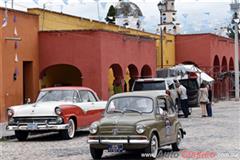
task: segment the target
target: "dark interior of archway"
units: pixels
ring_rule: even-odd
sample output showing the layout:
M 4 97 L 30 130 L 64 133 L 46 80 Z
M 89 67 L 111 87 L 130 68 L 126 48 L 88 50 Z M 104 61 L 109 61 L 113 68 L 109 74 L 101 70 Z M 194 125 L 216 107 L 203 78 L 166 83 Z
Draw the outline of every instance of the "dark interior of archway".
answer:
M 232 58 L 230 58 L 229 65 L 229 70 L 232 71 L 234 70 L 234 63 Z
M 220 62 L 218 56 L 215 56 L 213 66 L 214 64 L 214 73 L 216 73 L 220 71 Z
M 80 71 L 75 67 L 70 65 L 57 65 L 50 67 L 45 70 L 42 76 L 42 88 L 46 87 L 61 86 L 82 86 L 82 75 Z
M 113 64 L 113 66 L 112 64 L 110 68 L 112 68 L 114 76 L 115 77 L 121 77 L 122 79 L 123 75 L 121 66 L 117 64 Z
M 152 73 L 151 69 L 148 65 L 144 65 L 141 71 L 141 77 L 144 78 L 148 78 L 152 77 Z
M 227 70 L 227 61 L 225 57 L 222 59 L 222 72 L 226 72 Z
M 130 77 L 134 77 L 135 78 L 136 77 L 137 78 L 139 73 L 138 72 L 137 67 L 134 65 L 129 65 L 128 67 L 130 75 Z

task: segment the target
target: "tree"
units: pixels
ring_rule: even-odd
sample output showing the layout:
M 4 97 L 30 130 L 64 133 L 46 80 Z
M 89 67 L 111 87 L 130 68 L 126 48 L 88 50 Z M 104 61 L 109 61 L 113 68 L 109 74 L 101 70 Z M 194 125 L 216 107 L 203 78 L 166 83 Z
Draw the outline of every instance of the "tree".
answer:
M 116 10 L 113 5 L 111 5 L 108 11 L 107 15 L 105 19 L 108 23 L 115 24 L 115 22 Z

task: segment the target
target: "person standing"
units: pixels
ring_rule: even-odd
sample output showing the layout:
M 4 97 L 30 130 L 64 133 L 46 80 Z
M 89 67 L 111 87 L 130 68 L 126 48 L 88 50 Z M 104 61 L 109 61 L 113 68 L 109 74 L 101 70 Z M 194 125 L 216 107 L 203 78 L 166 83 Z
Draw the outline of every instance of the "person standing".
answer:
M 199 97 L 200 105 L 202 113 L 202 117 L 207 117 L 207 112 L 206 108 L 209 101 L 208 96 L 208 90 L 206 84 L 202 83 L 200 87 L 200 93 Z
M 119 76 L 115 78 L 113 82 L 113 88 L 114 94 L 121 93 L 124 91 L 124 83 L 123 79 Z
M 185 118 L 188 118 L 189 114 L 190 115 L 188 107 L 188 103 L 187 90 L 185 87 L 178 82 L 176 83 L 177 91 L 177 92 L 180 98 L 181 108 L 183 112 Z
M 135 76 L 131 76 L 129 82 L 128 80 L 129 86 L 129 91 L 132 91 L 132 88 L 134 83 L 136 79 L 136 77 Z
M 208 117 L 212 117 L 212 90 L 210 84 L 207 85 L 208 91 L 208 99 L 209 101 L 206 106 L 207 112 Z

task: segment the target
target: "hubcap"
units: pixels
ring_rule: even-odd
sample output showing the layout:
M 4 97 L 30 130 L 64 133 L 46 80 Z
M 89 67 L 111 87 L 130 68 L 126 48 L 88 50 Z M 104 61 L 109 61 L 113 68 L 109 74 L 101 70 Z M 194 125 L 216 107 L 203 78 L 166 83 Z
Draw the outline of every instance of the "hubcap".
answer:
M 177 145 L 179 146 L 181 142 L 182 138 L 182 135 L 180 130 L 179 129 L 177 136 Z
M 70 138 L 73 138 L 75 131 L 75 127 L 74 123 L 72 119 L 70 119 L 69 122 L 68 134 Z
M 151 153 L 154 158 L 158 157 L 157 156 L 158 150 L 158 141 L 156 136 L 155 135 L 152 137 L 151 144 Z

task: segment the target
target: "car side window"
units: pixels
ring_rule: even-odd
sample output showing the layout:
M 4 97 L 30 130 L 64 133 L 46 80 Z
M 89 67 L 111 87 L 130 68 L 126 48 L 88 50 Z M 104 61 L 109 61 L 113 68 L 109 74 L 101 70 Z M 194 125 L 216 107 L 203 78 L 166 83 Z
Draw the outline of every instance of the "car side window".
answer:
M 172 101 L 169 99 L 166 100 L 167 104 L 167 110 L 168 114 L 174 114 L 175 113 L 175 109 L 172 107 L 174 107 Z
M 157 100 L 157 108 L 162 108 L 163 110 L 167 112 L 166 101 L 165 99 L 158 97 Z M 157 109 L 157 114 L 159 114 L 159 110 Z
M 96 99 L 92 92 L 88 92 L 90 101 L 92 102 L 96 102 Z
M 78 92 L 76 91 L 74 91 L 73 98 L 73 102 L 74 102 L 78 103 L 82 101 L 79 96 Z
M 83 102 L 96 102 L 96 98 L 95 97 L 91 92 L 82 90 L 80 91 L 79 92 L 79 93 Z

